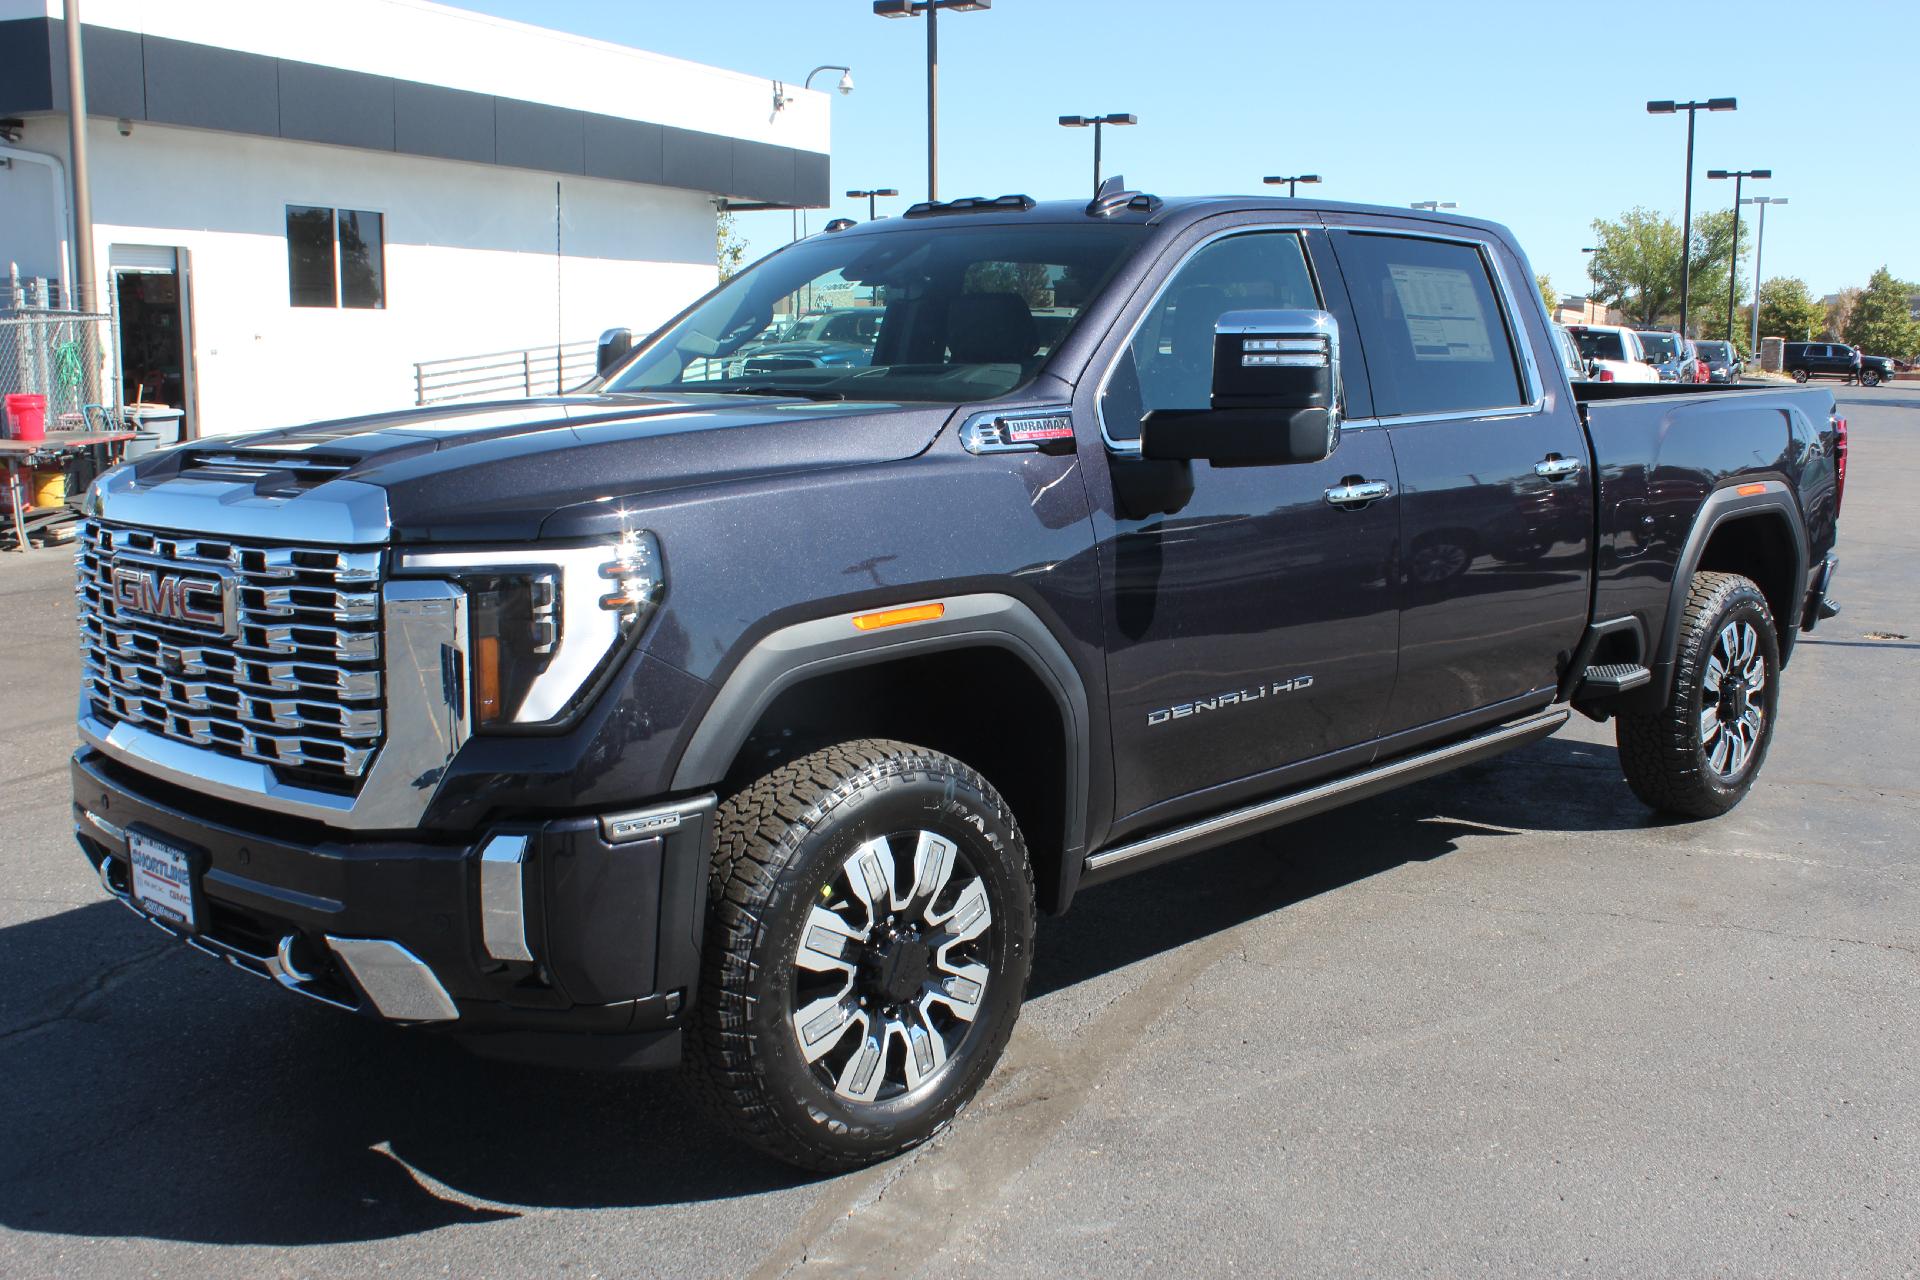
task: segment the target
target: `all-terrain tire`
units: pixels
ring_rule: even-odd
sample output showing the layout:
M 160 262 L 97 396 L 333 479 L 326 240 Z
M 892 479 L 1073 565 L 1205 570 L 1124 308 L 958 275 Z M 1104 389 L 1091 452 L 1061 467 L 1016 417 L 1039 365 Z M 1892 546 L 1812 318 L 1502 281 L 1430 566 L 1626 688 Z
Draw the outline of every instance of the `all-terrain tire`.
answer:
M 1007 804 L 978 772 L 942 753 L 896 741 L 862 740 L 834 744 L 782 765 L 726 799 L 718 809 L 698 1019 L 687 1055 L 693 1091 L 742 1140 L 787 1163 L 820 1173 L 855 1169 L 902 1153 L 940 1132 L 976 1093 L 1001 1055 L 1016 1021 L 1030 975 L 1035 917 L 1032 875 L 1022 834 Z M 850 1002 L 828 993 L 829 1008 L 845 1023 L 842 1066 L 807 1056 L 835 1025 L 804 1047 L 819 1015 L 801 1019 L 803 985 L 821 981 L 819 909 L 841 913 L 828 933 L 868 931 L 866 941 L 845 941 Z M 985 981 L 982 992 L 928 961 L 957 954 L 928 949 L 967 931 L 973 896 L 983 892 L 990 922 L 974 940 L 954 944 L 971 964 L 960 966 Z M 922 900 L 921 851 L 952 844 L 948 886 Z M 859 1062 L 870 1032 L 883 1048 L 877 1096 L 864 1100 L 842 1091 L 871 1085 Z M 895 883 L 884 892 L 862 876 L 876 838 L 889 853 Z M 937 986 L 957 982 L 978 1003 L 970 1020 L 956 1019 Z M 914 1061 L 922 1031 L 942 1035 L 943 1057 L 931 1071 Z M 906 884 L 911 908 L 874 907 L 871 901 L 899 895 Z M 916 995 L 886 994 L 883 982 L 919 984 Z M 907 953 L 891 939 L 909 938 Z
M 1682 618 L 1672 683 L 1665 705 L 1656 711 L 1620 714 L 1615 725 L 1622 771 L 1635 795 L 1655 810 L 1695 818 L 1713 817 L 1731 810 L 1749 792 L 1763 764 L 1777 722 L 1779 649 L 1776 627 L 1764 593 L 1746 576 L 1704 571 L 1694 576 Z

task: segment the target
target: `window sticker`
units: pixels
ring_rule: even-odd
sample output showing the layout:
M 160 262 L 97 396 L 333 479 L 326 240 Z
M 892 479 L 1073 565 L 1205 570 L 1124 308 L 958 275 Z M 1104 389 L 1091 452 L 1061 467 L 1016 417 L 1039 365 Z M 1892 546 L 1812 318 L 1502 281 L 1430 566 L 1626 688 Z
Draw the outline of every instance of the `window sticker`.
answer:
M 1465 270 L 1400 264 L 1388 264 L 1416 361 L 1492 362 L 1493 352 L 1490 333 L 1470 274 Z

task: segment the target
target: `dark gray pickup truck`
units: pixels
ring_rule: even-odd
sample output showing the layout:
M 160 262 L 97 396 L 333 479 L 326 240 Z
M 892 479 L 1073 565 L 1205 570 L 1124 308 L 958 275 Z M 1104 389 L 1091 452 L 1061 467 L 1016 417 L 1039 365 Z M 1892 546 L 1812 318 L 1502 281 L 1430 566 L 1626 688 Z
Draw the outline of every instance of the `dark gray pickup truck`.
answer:
M 758 263 L 640 342 L 609 334 L 602 375 L 575 396 L 406 412 L 184 445 L 105 474 L 91 490 L 77 562 L 84 670 L 72 780 L 78 841 L 108 892 L 183 942 L 312 999 L 394 1022 L 443 1028 L 486 1054 L 613 1066 L 687 1065 L 743 1137 L 800 1166 L 841 1169 L 895 1154 L 941 1129 L 992 1071 L 1024 1000 L 1039 913 L 1061 913 L 1084 888 L 1543 738 L 1576 712 L 1617 721 L 1624 774 L 1649 805 L 1693 818 L 1725 812 L 1755 783 L 1777 723 L 1779 683 L 1798 634 L 1829 614 L 1847 432 L 1823 388 L 1686 389 L 1568 382 L 1523 254 L 1501 227 L 1446 215 L 1254 197 L 1172 201 L 1110 188 L 1090 204 L 964 199 L 810 237 Z M 775 319 L 823 304 L 881 314 L 870 364 L 761 369 L 733 356 Z

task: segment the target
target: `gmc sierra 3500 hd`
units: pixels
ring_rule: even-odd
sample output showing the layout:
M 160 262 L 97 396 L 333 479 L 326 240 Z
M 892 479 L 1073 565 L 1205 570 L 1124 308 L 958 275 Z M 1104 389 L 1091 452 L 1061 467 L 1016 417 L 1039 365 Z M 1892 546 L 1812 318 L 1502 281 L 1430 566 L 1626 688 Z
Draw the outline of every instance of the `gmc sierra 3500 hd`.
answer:
M 817 234 L 766 257 L 642 340 L 606 335 L 600 376 L 573 396 L 425 409 L 187 444 L 116 469 L 93 486 L 77 558 L 84 669 L 72 779 L 77 838 L 107 891 L 182 941 L 311 998 L 398 1023 L 438 1026 L 491 1055 L 626 1067 L 680 1065 L 743 1138 L 798 1166 L 839 1170 L 893 1155 L 935 1134 L 980 1087 L 1009 1038 L 1027 986 L 1038 912 L 1063 912 L 1080 889 L 1543 738 L 1575 711 L 1616 720 L 1624 774 L 1654 808 L 1704 818 L 1736 805 L 1763 765 L 1795 636 L 1828 615 L 1848 437 L 1824 388 L 1570 384 L 1522 252 L 1502 227 L 1446 214 L 1243 197 L 1167 201 L 1110 186 L 1090 203 L 968 198 Z M 870 364 L 776 367 L 729 358 L 782 315 L 828 304 L 882 310 Z

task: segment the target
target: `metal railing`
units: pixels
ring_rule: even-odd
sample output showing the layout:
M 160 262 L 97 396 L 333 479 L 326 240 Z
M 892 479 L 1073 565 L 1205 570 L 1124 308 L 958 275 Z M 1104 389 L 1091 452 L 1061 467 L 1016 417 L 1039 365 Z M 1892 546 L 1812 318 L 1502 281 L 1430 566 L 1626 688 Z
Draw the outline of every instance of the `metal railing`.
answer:
M 587 341 L 419 362 L 413 364 L 417 405 L 472 398 L 528 396 L 563 393 L 594 375 L 597 341 Z

